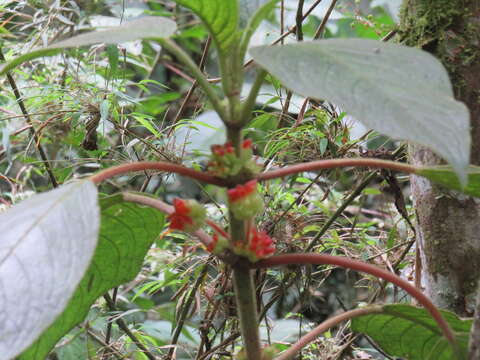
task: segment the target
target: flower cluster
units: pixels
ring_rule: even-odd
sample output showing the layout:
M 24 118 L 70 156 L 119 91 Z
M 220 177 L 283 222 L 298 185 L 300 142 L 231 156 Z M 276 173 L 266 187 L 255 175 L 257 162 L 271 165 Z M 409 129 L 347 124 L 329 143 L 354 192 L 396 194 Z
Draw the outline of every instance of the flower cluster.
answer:
M 229 203 L 229 207 L 232 212 L 237 219 L 242 220 L 250 218 L 254 216 L 263 210 L 263 201 L 261 197 L 257 191 L 257 180 L 252 180 L 242 185 L 238 185 L 234 188 L 228 190 L 227 192 Z
M 273 239 L 269 237 L 267 233 L 263 231 L 259 231 L 253 227 L 248 234 L 248 241 L 246 245 L 242 244 L 237 244 L 234 248 L 234 252 L 238 255 L 244 256 L 248 258 L 251 262 L 255 262 L 271 255 L 275 252 L 275 247 Z
M 224 178 L 231 176 L 235 176 L 243 170 L 251 174 L 257 173 L 259 169 L 253 158 L 252 141 L 251 139 L 245 139 L 243 142 L 240 156 L 236 155 L 235 150 L 232 143 L 228 142 L 223 145 L 212 145 L 211 149 L 212 155 L 208 167 L 209 172 L 216 176 Z
M 206 216 L 206 212 L 204 207 L 194 200 L 185 200 L 176 198 L 173 202 L 174 207 L 175 211 L 167 217 L 169 218 L 170 224 L 169 228 L 172 230 L 178 230 L 188 232 L 193 232 L 197 230 L 204 224 Z

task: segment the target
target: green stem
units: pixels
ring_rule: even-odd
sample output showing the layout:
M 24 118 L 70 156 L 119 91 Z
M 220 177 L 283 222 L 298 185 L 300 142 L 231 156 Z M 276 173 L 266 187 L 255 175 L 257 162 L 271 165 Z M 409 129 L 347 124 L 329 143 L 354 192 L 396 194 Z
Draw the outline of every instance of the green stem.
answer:
M 256 77 L 248 96 L 242 105 L 241 114 L 240 120 L 242 125 L 246 125 L 250 119 L 252 111 L 255 105 L 256 100 L 262 84 L 267 74 L 265 70 L 259 68 Z
M 255 285 L 251 269 L 241 263 L 233 267 L 233 280 L 237 310 L 241 331 L 246 359 L 251 360 L 261 360 L 262 356 L 260 339 L 259 334 L 259 326 L 257 310 Z M 230 242 L 232 246 L 240 244 L 244 244 L 248 241 L 247 236 L 247 231 L 248 221 L 236 219 L 232 211 L 229 211 L 230 229 Z M 229 140 L 235 148 L 236 153 L 240 156 L 242 139 L 241 127 L 232 126 L 230 123 L 227 127 L 227 136 Z M 233 180 L 233 183 L 243 183 L 245 180 L 240 177 Z M 240 119 L 238 117 L 234 117 L 235 121 Z
M 255 288 L 253 277 L 253 271 L 243 267 L 235 267 L 233 270 L 233 281 L 238 315 L 240 322 L 241 331 L 246 359 L 251 360 L 261 360 L 262 356 L 259 333 L 258 327 L 259 327 L 257 311 Z
M 227 114 L 226 115 L 225 107 L 216 93 L 214 88 L 208 81 L 199 67 L 195 63 L 187 53 L 182 49 L 173 41 L 169 39 L 159 39 L 160 44 L 167 50 L 171 53 L 180 61 L 184 64 L 193 76 L 197 81 L 198 85 L 202 88 L 210 101 L 213 107 L 222 119 L 225 119 Z

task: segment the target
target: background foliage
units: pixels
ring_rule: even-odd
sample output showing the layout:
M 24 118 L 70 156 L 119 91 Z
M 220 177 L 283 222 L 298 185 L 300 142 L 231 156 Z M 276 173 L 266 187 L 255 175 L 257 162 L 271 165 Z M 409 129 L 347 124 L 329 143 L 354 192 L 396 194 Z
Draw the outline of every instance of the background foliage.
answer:
M 28 115 L 23 114 L 6 78 L 1 79 L 3 90 L 0 96 L 0 128 L 3 134 L 0 149 L 0 186 L 2 207 L 7 208 L 33 193 L 50 189 L 54 182 L 61 183 L 119 163 L 141 160 L 165 160 L 206 168 L 201 156 L 212 143 L 222 143 L 224 137 L 218 119 L 181 65 L 154 42 L 136 41 L 117 45 L 100 45 L 67 50 L 55 56 L 36 59 L 26 63 L 12 73 Z M 182 235 L 165 232 L 163 218 L 152 211 L 131 205 L 122 215 L 140 221 L 101 230 L 105 236 L 95 256 L 106 274 L 121 270 L 100 285 L 86 275 L 81 285 L 100 289 L 85 303 L 90 304 L 107 289 L 125 283 L 106 298 L 100 298 L 90 307 L 87 318 L 57 343 L 49 358 L 56 359 L 146 358 L 128 331 L 155 356 L 175 353 L 181 359 L 227 358 L 238 350 L 238 324 L 234 316 L 232 288 L 226 277 L 228 271 L 201 249 L 195 240 Z M 409 220 L 412 215 L 405 178 L 392 176 L 388 171 L 359 170 L 343 172 L 333 170 L 269 182 L 262 189 L 267 204 L 259 226 L 277 238 L 279 250 L 300 251 L 308 247 L 363 260 L 413 278 L 411 250 L 414 234 Z M 306 100 L 283 89 L 275 78 L 269 77 L 246 133 L 254 140 L 260 163 L 267 167 L 302 161 L 363 155 L 391 159 L 403 159 L 403 146 L 365 129 L 330 104 Z M 179 28 L 175 40 L 190 53 L 213 80 L 218 74 L 206 29 L 190 13 L 168 1 L 32 1 L 4 1 L 1 5 L 1 51 L 7 60 L 28 50 L 93 28 L 118 25 L 123 21 L 145 15 L 166 16 L 176 21 Z M 281 273 L 274 270 L 257 272 L 263 317 L 262 337 L 281 349 L 298 338 L 300 334 L 338 311 L 377 301 L 407 301 L 403 293 L 377 280 L 332 268 L 314 266 Z M 303 14 L 313 5 L 313 12 L 301 22 L 296 21 L 297 1 L 285 1 L 254 36 L 254 45 L 269 43 L 296 25 L 285 43 L 316 37 L 359 37 L 373 39 L 391 38 L 395 30 L 395 7 L 376 1 L 304 2 Z M 176 196 L 195 198 L 206 204 L 211 216 L 221 223 L 225 222 L 225 194 L 187 179 L 158 172 L 119 177 L 102 188 L 108 195 L 122 188 L 159 196 L 170 201 Z M 302 353 L 305 358 L 381 359 L 392 358 L 380 351 L 372 340 L 353 334 L 348 325 L 326 334 Z M 149 252 L 140 272 L 133 280 L 141 264 L 130 262 L 131 270 L 115 263 L 114 248 L 120 251 L 118 241 L 133 245 L 141 231 L 149 232 L 148 242 L 135 250 Z M 114 216 L 120 222 L 118 205 L 104 201 L 111 205 L 101 216 Z M 38 156 L 42 150 L 47 161 Z

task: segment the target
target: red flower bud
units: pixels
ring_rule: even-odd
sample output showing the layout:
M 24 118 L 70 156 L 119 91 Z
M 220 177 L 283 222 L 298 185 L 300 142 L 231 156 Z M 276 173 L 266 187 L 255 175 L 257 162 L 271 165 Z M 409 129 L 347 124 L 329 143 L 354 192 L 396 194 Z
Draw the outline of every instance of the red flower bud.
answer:
M 234 202 L 242 199 L 256 191 L 256 187 L 257 181 L 255 180 L 250 180 L 250 181 L 243 185 L 238 185 L 234 188 L 227 191 L 228 197 L 230 202 Z
M 251 262 L 255 262 L 271 255 L 275 252 L 275 247 L 273 239 L 269 237 L 267 233 L 263 231 L 259 231 L 253 227 L 248 234 L 248 240 L 247 244 L 238 243 L 234 247 L 233 251 L 238 255 L 247 257 Z
M 245 149 L 250 149 L 252 146 L 252 140 L 250 139 L 245 139 L 242 144 L 242 148 Z
M 243 171 L 247 174 L 254 174 L 259 171 L 259 167 L 257 166 L 253 157 L 252 146 L 252 139 L 246 139 L 242 142 L 240 154 L 235 154 L 235 148 L 231 142 L 227 142 L 223 145 L 212 145 L 211 148 L 212 155 L 208 165 L 209 171 L 216 176 L 224 178 L 234 176 Z
M 176 198 L 173 202 L 175 210 L 173 213 L 168 216 L 170 222 L 170 226 L 169 226 L 171 230 L 179 230 L 187 232 L 192 232 L 198 230 L 203 224 L 205 220 L 206 214 L 205 209 L 199 204 L 194 200 L 185 200 Z
M 256 214 L 260 213 L 263 209 L 263 201 L 261 197 L 256 190 L 257 180 L 252 180 L 242 185 L 238 185 L 234 188 L 227 191 L 229 202 L 229 207 L 232 212 L 237 219 L 242 220 L 254 217 Z

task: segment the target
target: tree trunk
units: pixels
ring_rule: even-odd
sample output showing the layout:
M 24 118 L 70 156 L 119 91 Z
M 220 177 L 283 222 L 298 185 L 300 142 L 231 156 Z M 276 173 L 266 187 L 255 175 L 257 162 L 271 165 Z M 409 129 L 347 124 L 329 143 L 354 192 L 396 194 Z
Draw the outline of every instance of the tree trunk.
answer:
M 412 193 L 417 214 L 417 243 L 422 265 L 422 284 L 427 294 L 437 306 L 451 310 L 462 316 L 472 315 L 475 307 L 475 298 L 477 282 L 480 276 L 480 202 L 475 199 L 444 190 L 424 179 L 414 176 L 411 180 Z M 472 142 L 471 163 L 480 165 L 480 0 L 404 0 L 400 18 L 400 42 L 406 45 L 420 47 L 436 56 L 446 67 L 453 85 L 456 98 L 468 106 L 471 114 Z M 410 152 L 411 160 L 415 165 L 438 164 L 442 161 L 430 151 L 419 146 L 411 146 Z

